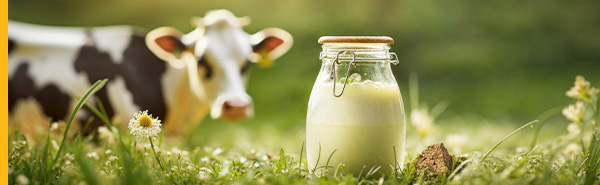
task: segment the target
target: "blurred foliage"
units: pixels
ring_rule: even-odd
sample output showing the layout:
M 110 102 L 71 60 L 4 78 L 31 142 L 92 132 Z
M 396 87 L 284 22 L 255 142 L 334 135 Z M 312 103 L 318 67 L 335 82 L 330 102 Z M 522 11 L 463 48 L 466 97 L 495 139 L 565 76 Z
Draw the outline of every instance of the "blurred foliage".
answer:
M 441 117 L 473 113 L 487 117 L 528 120 L 553 107 L 565 105 L 568 100 L 563 94 L 571 86 L 575 75 L 582 74 L 595 86 L 600 82 L 600 0 L 584 1 L 532 0 L 528 1 L 502 0 L 478 1 L 474 0 L 436 1 L 401 0 L 345 1 L 292 0 L 222 1 L 162 0 L 147 1 L 141 0 L 8 0 L 8 18 L 32 23 L 67 26 L 94 26 L 124 24 L 134 25 L 149 30 L 161 26 L 173 26 L 185 32 L 192 30 L 189 20 L 193 16 L 203 16 L 207 10 L 225 8 L 230 10 L 238 16 L 251 16 L 253 23 L 245 28 L 250 34 L 267 27 L 280 27 L 290 32 L 295 38 L 294 46 L 288 53 L 279 59 L 274 67 L 267 69 L 254 69 L 249 84 L 248 93 L 254 97 L 256 117 L 246 123 L 244 127 L 263 126 L 288 129 L 303 128 L 309 94 L 321 63 L 317 60 L 321 47 L 316 42 L 319 37 L 325 35 L 388 35 L 396 39 L 391 51 L 397 52 L 401 62 L 394 69 L 408 108 L 408 76 L 412 71 L 419 75 L 421 100 L 432 104 L 448 99 L 451 103 L 448 111 Z M 210 129 L 215 121 L 207 118 L 201 129 Z

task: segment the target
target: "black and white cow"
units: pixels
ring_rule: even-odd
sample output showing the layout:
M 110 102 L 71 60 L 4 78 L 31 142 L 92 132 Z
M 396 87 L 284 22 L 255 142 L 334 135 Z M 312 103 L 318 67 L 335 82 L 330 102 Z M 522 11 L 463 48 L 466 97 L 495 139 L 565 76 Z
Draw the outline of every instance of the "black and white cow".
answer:
M 250 62 L 256 62 L 260 65 L 268 65 L 291 47 L 293 38 L 284 29 L 268 28 L 250 36 L 241 29 L 249 22 L 247 18 L 238 18 L 226 10 L 215 10 L 207 13 L 205 17 L 191 20 L 198 28 L 187 34 L 182 34 L 172 27 L 164 27 L 153 30 L 145 36 L 136 35 L 135 29 L 130 26 L 119 26 L 84 28 L 42 26 L 10 21 L 8 25 L 9 50 L 8 63 L 8 94 L 9 124 L 24 130 L 34 131 L 39 129 L 33 122 L 47 122 L 47 118 L 65 119 L 75 105 L 75 97 L 81 97 L 92 83 L 100 79 L 109 78 L 109 83 L 96 94 L 107 114 L 125 125 L 135 111 L 144 110 L 162 119 L 167 134 L 175 134 L 191 127 L 182 125 L 186 123 L 199 123 L 208 113 L 213 118 L 234 121 L 245 119 L 253 114 L 251 97 L 244 91 Z M 90 116 L 89 112 L 80 115 Z

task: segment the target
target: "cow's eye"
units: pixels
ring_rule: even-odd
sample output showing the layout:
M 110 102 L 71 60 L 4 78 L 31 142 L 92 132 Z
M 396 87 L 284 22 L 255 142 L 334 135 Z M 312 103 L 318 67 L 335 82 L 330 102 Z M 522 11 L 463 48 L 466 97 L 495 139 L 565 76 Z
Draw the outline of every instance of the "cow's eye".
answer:
M 250 67 L 250 63 L 252 62 L 249 61 L 247 61 L 243 64 L 242 64 L 240 72 L 242 74 L 246 74 L 248 71 Z
M 206 58 L 207 57 L 201 57 L 198 61 L 198 67 L 203 67 L 207 70 L 206 71 L 205 77 L 207 80 L 211 78 L 213 74 L 212 65 L 211 67 L 209 63 Z

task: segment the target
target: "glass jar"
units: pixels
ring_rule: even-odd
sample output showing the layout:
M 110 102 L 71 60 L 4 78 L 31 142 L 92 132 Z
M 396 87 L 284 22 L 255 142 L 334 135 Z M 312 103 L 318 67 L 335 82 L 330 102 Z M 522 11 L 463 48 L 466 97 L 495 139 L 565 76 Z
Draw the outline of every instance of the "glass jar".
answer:
M 322 65 L 311 93 L 308 106 L 306 130 L 306 144 L 308 168 L 318 174 L 332 174 L 336 171 L 345 169 L 356 176 L 367 175 L 368 171 L 379 170 L 373 174 L 378 177 L 381 172 L 391 176 L 392 168 L 396 169 L 401 168 L 404 163 L 405 137 L 406 132 L 404 106 L 399 88 L 391 69 L 390 64 L 398 64 L 396 54 L 388 52 L 394 39 L 387 37 L 321 37 L 319 41 L 323 49 L 320 55 Z

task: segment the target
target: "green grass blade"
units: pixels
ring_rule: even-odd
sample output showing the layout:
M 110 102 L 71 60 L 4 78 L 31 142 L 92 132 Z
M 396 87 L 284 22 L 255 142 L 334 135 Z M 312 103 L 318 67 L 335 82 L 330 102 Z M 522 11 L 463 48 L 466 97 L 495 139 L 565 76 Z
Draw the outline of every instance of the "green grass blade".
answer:
M 591 185 L 596 183 L 598 171 L 600 167 L 600 138 L 598 134 L 598 130 L 596 130 L 594 134 L 592 136 L 592 141 L 591 141 L 589 146 L 589 150 L 587 154 L 586 161 L 585 160 L 586 171 L 583 183 L 585 185 Z
M 299 164 L 298 169 L 299 167 L 299 172 L 301 172 L 302 168 L 302 159 L 304 150 L 305 142 L 303 141 L 300 153 L 299 162 Z
M 100 80 L 93 84 L 87 91 L 84 95 L 78 102 L 76 106 L 70 116 L 66 126 L 61 144 L 55 158 L 54 157 L 53 163 L 55 163 L 58 159 L 64 147 L 70 126 L 76 114 L 82 106 L 85 101 L 91 96 L 101 89 L 106 83 L 108 79 L 103 79 L 105 80 Z
M 92 162 L 83 156 L 85 155 L 83 151 L 79 148 L 74 152 L 75 156 L 75 161 L 79 167 L 80 171 L 83 175 L 88 185 L 100 185 L 100 182 L 95 170 Z
M 46 172 L 47 165 L 49 165 L 48 161 L 49 147 L 51 145 L 50 136 L 50 128 L 52 125 L 52 119 L 50 119 L 49 122 L 49 126 L 48 133 L 46 138 L 46 142 L 43 151 L 42 156 L 40 160 L 40 168 L 41 168 L 40 172 Z M 44 180 L 45 178 L 45 174 L 47 173 L 42 173 L 43 176 L 44 174 Z
M 534 148 L 537 142 L 537 139 L 542 128 L 547 122 L 549 119 L 561 113 L 562 107 L 556 107 L 554 108 L 549 110 L 539 115 L 537 120 L 540 120 L 540 124 L 538 125 L 536 129 L 530 145 L 530 148 Z
M 506 140 L 511 136 L 513 135 L 524 128 L 533 124 L 539 122 L 539 120 L 534 120 L 524 125 L 512 132 L 506 136 L 496 144 L 483 156 L 481 160 L 484 161 L 482 160 L 486 159 L 489 154 L 502 143 Z
M 106 115 L 104 112 L 101 112 L 97 109 L 87 102 L 86 101 L 84 105 L 102 121 L 107 125 L 111 127 L 112 127 L 112 125 L 109 120 L 110 120 Z

